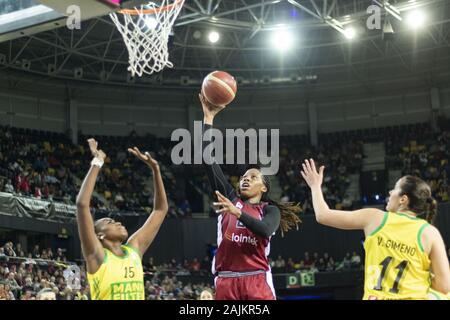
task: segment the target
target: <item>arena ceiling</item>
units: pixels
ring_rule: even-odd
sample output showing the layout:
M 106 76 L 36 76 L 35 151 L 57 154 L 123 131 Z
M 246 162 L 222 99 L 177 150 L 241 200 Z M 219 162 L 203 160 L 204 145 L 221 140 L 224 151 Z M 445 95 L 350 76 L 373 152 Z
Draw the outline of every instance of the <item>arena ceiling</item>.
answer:
M 402 21 L 386 5 L 387 1 L 351 0 L 187 0 L 182 12 L 176 22 L 170 42 L 170 59 L 175 67 L 154 75 L 132 79 L 128 73 L 128 54 L 120 34 L 108 16 L 99 17 L 83 22 L 81 30 L 70 30 L 64 27 L 33 34 L 31 28 L 20 38 L 5 40 L 0 43 L 0 69 L 9 74 L 33 73 L 55 78 L 132 86 L 171 86 L 190 87 L 197 86 L 208 72 L 219 69 L 228 71 L 237 77 L 240 85 L 293 85 L 317 83 L 333 84 L 337 81 L 349 81 L 356 84 L 370 87 L 372 81 L 379 79 L 403 79 L 412 78 L 430 85 L 448 80 L 450 71 L 450 1 L 445 0 L 389 1 L 397 9 Z M 369 30 L 366 25 L 369 15 L 366 8 L 375 3 L 382 7 L 382 28 L 388 20 L 394 31 L 393 35 L 386 34 L 381 30 Z M 274 33 L 281 29 L 287 29 L 293 34 L 295 45 L 290 51 L 280 53 L 269 40 Z M 405 22 L 405 15 L 414 8 L 422 9 L 427 15 L 426 27 L 413 32 Z M 338 30 L 352 26 L 357 32 L 357 36 L 351 42 Z M 206 37 L 210 31 L 218 31 L 221 36 L 220 41 L 212 45 Z

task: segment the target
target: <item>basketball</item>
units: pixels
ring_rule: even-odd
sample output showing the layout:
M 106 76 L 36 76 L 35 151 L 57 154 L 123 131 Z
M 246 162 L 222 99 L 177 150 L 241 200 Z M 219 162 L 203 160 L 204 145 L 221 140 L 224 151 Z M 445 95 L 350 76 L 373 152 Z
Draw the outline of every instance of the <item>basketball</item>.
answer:
M 235 78 L 226 72 L 222 71 L 215 71 L 206 76 L 202 85 L 202 92 L 204 96 L 211 104 L 220 106 L 227 105 L 233 101 L 236 95 L 237 89 L 237 84 Z

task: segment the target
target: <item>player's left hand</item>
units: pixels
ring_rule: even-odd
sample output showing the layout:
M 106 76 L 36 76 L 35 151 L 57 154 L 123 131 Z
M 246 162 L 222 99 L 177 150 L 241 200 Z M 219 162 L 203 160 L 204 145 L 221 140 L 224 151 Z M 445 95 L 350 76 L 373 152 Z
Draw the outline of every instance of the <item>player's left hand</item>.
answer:
M 300 173 L 307 183 L 310 188 L 321 187 L 323 180 L 324 166 L 322 166 L 317 170 L 313 159 L 305 159 L 304 163 L 302 165 L 302 169 Z
M 148 165 L 154 170 L 156 170 L 160 167 L 159 166 L 158 162 L 154 159 L 152 157 L 149 152 L 145 152 L 145 154 L 141 153 L 139 149 L 136 147 L 132 147 L 134 148 L 128 148 L 128 152 L 129 152 L 134 155 L 134 156 Z
M 241 210 L 234 206 L 234 205 L 229 199 L 222 195 L 219 191 L 215 191 L 216 195 L 217 195 L 218 201 L 213 203 L 213 206 L 217 207 L 216 213 L 220 214 L 223 213 L 229 213 L 237 217 L 239 219 L 242 213 Z

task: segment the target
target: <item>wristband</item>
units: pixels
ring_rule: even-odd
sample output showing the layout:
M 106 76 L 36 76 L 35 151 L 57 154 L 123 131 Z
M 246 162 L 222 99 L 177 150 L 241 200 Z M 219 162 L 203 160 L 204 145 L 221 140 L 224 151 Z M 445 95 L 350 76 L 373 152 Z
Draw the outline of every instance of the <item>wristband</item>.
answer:
M 103 166 L 104 162 L 104 160 L 100 159 L 95 157 L 91 162 L 91 166 L 98 166 L 100 168 Z

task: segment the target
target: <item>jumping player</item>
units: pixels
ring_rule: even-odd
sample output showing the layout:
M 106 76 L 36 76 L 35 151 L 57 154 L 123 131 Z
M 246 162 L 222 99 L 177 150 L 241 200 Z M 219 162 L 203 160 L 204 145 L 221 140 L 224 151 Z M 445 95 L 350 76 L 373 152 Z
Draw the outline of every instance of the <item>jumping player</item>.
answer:
M 213 204 L 218 210 L 218 248 L 213 261 L 212 271 L 215 276 L 216 300 L 272 300 L 276 299 L 268 257 L 270 250 L 270 241 L 271 237 L 279 227 L 285 232 L 296 226 L 301 222 L 297 215 L 300 211 L 300 207 L 292 203 L 279 204 L 269 198 L 270 185 L 268 177 L 264 176 L 259 169 L 249 169 L 240 179 L 237 193 L 226 179 L 219 165 L 213 161 L 209 161 L 210 165 L 205 165 L 209 181 L 219 201 Z M 214 117 L 226 107 L 212 105 L 200 94 L 204 115 L 204 129 L 203 150 L 208 147 L 209 143 L 205 142 L 205 136 L 208 140 L 208 130 L 212 128 Z
M 317 222 L 329 226 L 345 230 L 356 229 L 364 230 L 366 237 L 364 245 L 366 253 L 365 266 L 364 300 L 393 299 L 428 299 L 428 293 L 435 291 L 445 294 L 450 293 L 450 270 L 443 240 L 437 228 L 432 225 L 437 213 L 437 202 L 432 196 L 430 187 L 420 178 L 412 176 L 405 176 L 398 180 L 394 189 L 389 192 L 390 196 L 385 212 L 377 209 L 370 208 L 353 211 L 333 210 L 329 208 L 324 199 L 321 188 L 324 169 L 322 165 L 317 172 L 314 160 L 306 160 L 302 165 L 301 174 L 311 189 L 313 204 Z
M 106 156 L 102 150 L 97 150 L 97 142 L 93 139 L 88 140 L 91 152 L 94 157 L 91 163 L 91 167 L 82 185 L 77 198 L 77 220 L 83 255 L 87 266 L 87 275 L 91 291 L 91 299 L 96 300 L 144 300 L 144 284 L 142 264 L 142 257 L 153 241 L 168 211 L 168 203 L 158 163 L 148 153 L 142 154 L 137 147 L 127 150 L 148 165 L 152 169 L 155 194 L 153 211 L 143 226 L 130 237 L 124 246 L 123 244 L 128 237 L 127 230 L 120 223 L 108 218 L 100 219 L 94 222 L 89 207 L 96 180 Z

